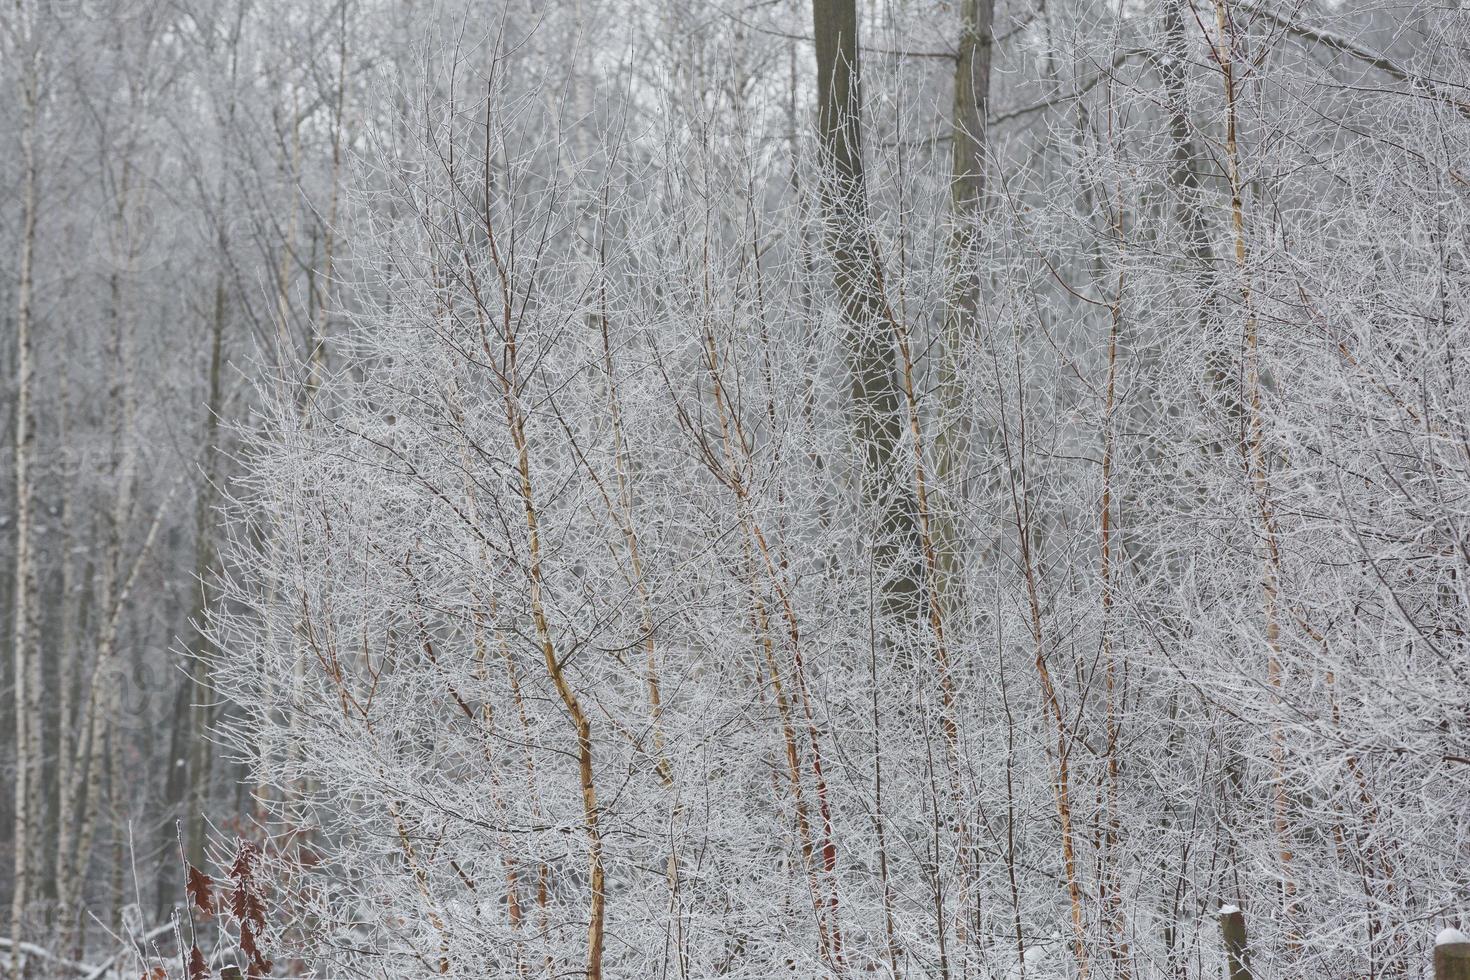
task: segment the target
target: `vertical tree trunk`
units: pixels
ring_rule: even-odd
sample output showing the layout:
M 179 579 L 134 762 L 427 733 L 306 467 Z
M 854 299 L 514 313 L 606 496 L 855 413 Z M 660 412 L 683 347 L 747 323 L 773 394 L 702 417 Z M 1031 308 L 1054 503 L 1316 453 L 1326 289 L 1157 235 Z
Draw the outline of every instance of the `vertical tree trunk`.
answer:
M 856 440 L 865 460 L 865 499 L 881 507 L 881 523 L 874 542 L 874 559 L 880 574 L 881 609 L 888 615 L 906 622 L 922 622 L 923 612 L 917 503 L 906 470 L 898 458 L 902 428 L 899 372 L 889 341 L 895 318 L 884 294 L 883 270 L 870 229 L 861 135 L 861 97 L 855 0 L 814 0 L 813 11 L 819 109 L 818 124 L 822 166 L 822 199 L 826 214 L 828 247 L 833 257 L 835 288 L 844 311 Z
M 189 860 L 197 867 L 202 866 L 207 825 L 205 812 L 212 768 L 212 756 L 209 730 L 214 718 L 213 698 L 209 696 L 211 665 L 215 652 L 206 632 L 205 620 L 212 608 L 216 554 L 213 537 L 214 509 L 218 500 L 219 421 L 223 406 L 222 364 L 223 360 L 223 339 L 226 315 L 226 294 L 223 266 L 216 280 L 209 368 L 209 392 L 206 410 L 203 456 L 203 481 L 196 507 L 196 606 L 191 610 L 192 640 L 190 651 L 197 700 L 189 728 L 191 734 L 189 776 L 187 842 Z M 221 263 L 225 246 L 224 237 L 221 232 Z
M 934 469 L 938 495 L 929 495 L 920 485 L 921 523 L 930 571 L 931 607 L 944 692 L 947 757 L 957 812 L 963 812 L 963 801 L 959 798 L 957 726 L 948 659 L 938 625 L 942 613 L 960 609 L 965 543 L 960 511 L 969 503 L 968 475 L 973 423 L 964 400 L 963 366 L 966 352 L 978 340 L 978 315 L 981 292 L 976 250 L 985 194 L 985 126 L 990 87 L 994 0 L 961 0 L 960 31 L 953 85 L 950 261 L 952 279 L 944 318 L 940 355 L 939 402 Z M 977 855 L 967 821 L 961 816 L 958 826 L 964 899 L 972 920 L 960 936 L 978 943 L 981 931 L 978 899 L 971 897 L 977 876 Z M 917 406 L 905 342 L 906 389 L 910 398 L 916 444 L 918 440 Z
M 1221 75 L 1226 114 L 1226 168 L 1231 201 L 1232 235 L 1235 268 L 1240 280 L 1241 301 L 1245 316 L 1241 399 L 1248 414 L 1240 447 L 1250 487 L 1261 522 L 1262 540 L 1261 592 L 1264 636 L 1267 648 L 1266 678 L 1275 703 L 1280 703 L 1283 669 L 1280 656 L 1279 584 L 1281 580 L 1281 554 L 1271 491 L 1259 346 L 1259 324 L 1250 272 L 1243 197 L 1244 181 L 1238 142 L 1238 89 L 1233 67 L 1237 40 L 1228 0 L 1213 0 L 1217 32 L 1215 55 Z M 1295 950 L 1300 938 L 1294 922 L 1296 909 L 1293 861 L 1284 774 L 1285 744 L 1280 724 L 1272 724 L 1271 737 L 1273 821 L 1282 876 L 1283 911 L 1286 918 L 1288 947 Z
M 17 322 L 17 401 L 15 417 L 16 543 L 12 645 L 14 653 L 15 710 L 17 763 L 14 790 L 14 872 L 11 914 L 12 970 L 19 978 L 22 965 L 20 951 L 32 883 L 35 820 L 37 816 L 37 742 L 40 732 L 40 663 L 36 647 L 39 629 L 36 564 L 33 544 L 34 506 L 31 465 L 37 436 L 34 397 L 33 279 L 38 199 L 38 167 L 35 144 L 38 109 L 39 53 L 33 46 L 23 78 L 22 166 L 23 200 Z M 16 15 L 24 16 L 17 1 Z
M 112 383 L 109 392 L 112 427 L 112 453 L 109 476 L 113 496 L 107 531 L 107 544 L 100 571 L 98 636 L 85 719 L 86 733 L 78 739 L 78 751 L 71 764 L 72 777 L 61 791 L 60 903 L 66 924 L 72 922 L 74 909 L 81 895 L 99 810 L 103 804 L 103 780 L 109 729 L 120 703 L 116 685 L 108 673 L 116 670 L 115 656 L 125 592 L 123 558 L 127 528 L 132 518 L 135 465 L 134 418 L 137 410 L 130 321 L 123 307 L 127 269 L 114 270 L 109 280 L 109 351 Z M 131 245 L 126 223 L 133 172 L 131 158 L 124 158 L 115 213 L 118 241 Z M 61 940 L 62 953 L 70 951 L 72 936 L 64 923 Z M 67 833 L 75 823 L 75 834 Z
M 207 735 L 215 716 L 214 699 L 207 694 L 211 685 L 211 665 L 215 652 L 206 632 L 205 620 L 213 607 L 214 576 L 217 556 L 213 535 L 214 509 L 218 502 L 220 440 L 219 425 L 224 395 L 222 372 L 228 296 L 226 278 L 230 260 L 227 218 L 230 199 L 227 175 L 221 175 L 217 192 L 216 235 L 217 266 L 214 287 L 207 397 L 201 464 L 203 478 L 196 504 L 195 604 L 191 611 L 191 635 L 189 675 L 183 683 L 196 699 L 186 719 L 180 716 L 187 738 L 178 752 L 188 751 L 184 823 L 188 860 L 196 867 L 203 867 L 207 820 L 206 807 L 212 772 L 212 743 Z M 245 6 L 237 6 L 230 42 L 228 98 L 220 143 L 227 145 L 235 129 L 240 39 Z
M 1118 252 L 1118 267 L 1115 298 L 1111 306 L 1107 350 L 1107 372 L 1104 392 L 1102 478 L 1099 526 L 1101 613 L 1100 631 L 1105 674 L 1106 794 L 1107 829 L 1104 838 L 1104 867 L 1100 875 L 1101 904 L 1114 934 L 1112 952 L 1117 980 L 1128 980 L 1130 969 L 1126 918 L 1122 901 L 1119 740 L 1120 734 L 1120 704 L 1125 700 L 1119 675 L 1119 660 L 1114 645 L 1114 561 L 1114 555 L 1113 480 L 1116 452 L 1117 375 L 1120 331 L 1122 327 L 1126 279 L 1126 265 L 1122 189 L 1117 191 L 1113 208 L 1113 226 Z
M 1184 0 L 1162 0 L 1164 51 L 1154 60 L 1163 81 L 1172 147 L 1169 180 L 1176 195 L 1175 217 L 1184 232 L 1184 253 L 1180 268 L 1180 279 L 1199 283 L 1196 322 L 1200 341 L 1206 345 L 1205 378 L 1210 390 L 1220 399 L 1232 424 L 1238 425 L 1243 415 L 1240 397 L 1233 384 L 1234 374 L 1223 334 L 1218 336 L 1209 335 L 1210 300 L 1219 278 L 1215 265 L 1216 255 L 1210 239 L 1202 174 L 1213 169 L 1191 133 L 1186 70 L 1192 56 L 1185 31 Z M 1220 451 L 1218 439 L 1208 449 L 1213 455 Z
M 188 621 L 187 672 L 177 693 L 173 707 L 174 729 L 170 742 L 169 767 L 165 791 L 169 817 L 164 826 L 158 882 L 159 911 L 164 912 L 172 884 L 178 880 L 173 842 L 178 830 L 173 822 L 180 819 L 188 861 L 196 867 L 203 867 L 207 825 L 206 807 L 212 771 L 212 743 L 208 735 L 216 711 L 209 692 L 214 651 L 204 624 L 214 600 L 214 575 L 217 555 L 214 539 L 214 509 L 218 501 L 219 422 L 223 407 L 223 339 L 227 310 L 225 267 L 227 245 L 221 213 L 218 241 L 220 265 L 216 273 L 208 371 L 208 387 L 200 461 L 202 477 L 195 508 L 195 561 L 192 604 Z
M 1437 938 L 1434 953 L 1434 980 L 1470 980 L 1470 939 L 1463 933 L 1455 929 L 1445 929 Z
M 601 980 L 604 944 L 605 884 L 602 835 L 599 825 L 600 810 L 594 779 L 592 732 L 590 720 L 564 672 L 553 642 L 550 625 L 544 605 L 539 523 L 531 477 L 529 450 L 522 417 L 513 405 L 516 396 L 507 391 L 508 418 L 515 446 L 527 531 L 528 568 L 532 617 L 546 669 L 575 730 L 579 779 L 583 805 L 584 830 L 587 840 L 590 897 L 586 980 Z M 513 376 L 515 366 L 514 339 L 508 342 L 506 361 Z
M 76 518 L 82 498 L 78 490 L 80 470 L 73 452 L 79 427 L 75 425 L 72 372 L 68 366 L 62 370 L 58 424 L 60 498 L 61 565 L 56 603 L 59 618 L 51 655 L 53 675 L 42 682 L 52 694 L 47 703 L 56 705 L 45 736 L 48 765 L 45 805 L 54 816 L 46 825 L 42 848 L 44 897 L 53 904 L 59 896 L 58 887 L 61 801 L 75 744 L 72 716 L 75 711 L 76 678 L 79 672 L 77 639 L 80 619 L 78 573 L 86 570 L 77 555 L 82 549 Z
M 328 210 L 323 229 L 323 260 L 315 310 L 309 310 L 307 326 L 309 367 L 308 386 L 313 404 L 317 399 L 317 393 L 325 380 L 329 353 L 332 282 L 335 271 L 335 250 L 339 209 L 342 163 L 342 147 L 346 91 L 347 40 L 347 3 L 339 6 L 338 66 L 331 139 L 332 162 L 331 167 L 331 186 Z M 321 407 L 314 404 L 308 406 L 308 411 L 314 415 Z
M 1178 196 L 1178 218 L 1184 225 L 1188 257 L 1196 267 L 1189 270 L 1197 273 L 1200 267 L 1208 267 L 1213 257 L 1207 231 L 1200 174 L 1202 167 L 1201 154 L 1191 134 L 1186 73 L 1190 52 L 1185 32 L 1183 0 L 1163 0 L 1163 28 L 1165 49 L 1156 60 L 1164 85 L 1172 147 L 1169 180 Z
M 62 790 L 69 793 L 69 813 L 74 815 L 74 828 L 70 821 L 62 827 L 60 858 L 62 865 L 59 886 L 60 901 L 66 920 L 60 935 L 59 948 L 63 954 L 80 957 L 79 932 L 72 931 L 96 832 L 98 815 L 102 808 L 104 767 L 121 770 L 120 758 L 112 739 L 120 738 L 115 722 L 122 707 L 115 676 L 121 621 L 143 565 L 156 542 L 161 523 L 178 485 L 176 481 L 154 512 L 141 545 L 126 570 L 119 569 L 109 606 L 101 609 L 97 655 L 91 678 L 91 691 L 82 723 L 85 727 L 79 738 L 79 751 L 73 765 L 75 776 Z
M 951 217 L 953 226 L 950 245 L 953 281 L 945 318 L 939 390 L 942 421 L 935 440 L 936 474 L 940 487 L 955 497 L 959 506 L 965 504 L 969 454 L 973 423 L 963 404 L 964 383 L 962 377 L 965 350 L 978 339 L 977 318 L 981 291 L 975 251 L 985 194 L 985 124 L 991 81 L 994 0 L 963 0 L 960 7 L 961 26 L 954 82 L 952 129 Z M 958 599 L 953 593 L 960 572 L 961 524 L 948 508 L 937 514 L 938 548 L 941 576 L 940 587 L 947 604 L 953 606 Z
M 1219 915 L 1220 925 L 1227 956 L 1227 972 L 1228 980 L 1253 980 L 1249 967 L 1246 928 L 1241 910 L 1232 904 L 1221 909 Z

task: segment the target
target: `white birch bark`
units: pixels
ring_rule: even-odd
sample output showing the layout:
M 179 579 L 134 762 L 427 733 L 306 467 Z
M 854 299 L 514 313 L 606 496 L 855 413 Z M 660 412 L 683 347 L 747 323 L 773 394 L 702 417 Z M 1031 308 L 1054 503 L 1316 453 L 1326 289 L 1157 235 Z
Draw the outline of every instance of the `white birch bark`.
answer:
M 34 325 L 33 320 L 34 265 L 37 224 L 39 170 L 36 149 L 36 131 L 38 115 L 39 49 L 32 46 L 22 82 L 23 121 L 22 136 L 22 220 L 17 322 L 17 405 L 15 419 L 16 543 L 13 635 L 17 766 L 14 788 L 15 826 L 14 853 L 14 885 L 11 910 L 12 968 L 18 977 L 23 966 L 20 951 L 31 894 L 37 810 L 38 744 L 40 736 L 40 666 L 38 649 L 39 618 L 33 521 L 35 514 L 32 467 L 36 440 Z M 25 16 L 20 4 L 15 4 L 18 19 Z

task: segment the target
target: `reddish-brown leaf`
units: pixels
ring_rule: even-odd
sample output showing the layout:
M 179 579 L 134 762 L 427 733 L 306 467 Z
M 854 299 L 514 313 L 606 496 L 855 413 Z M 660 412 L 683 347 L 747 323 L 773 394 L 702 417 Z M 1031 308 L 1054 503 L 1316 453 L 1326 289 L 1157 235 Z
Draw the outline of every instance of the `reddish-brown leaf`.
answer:
M 209 980 L 210 975 L 205 958 L 196 944 L 191 947 L 188 965 L 188 980 Z
M 254 861 L 257 854 L 257 848 L 252 841 L 241 839 L 238 843 L 235 859 L 230 870 L 231 877 L 238 882 L 247 880 L 251 877 Z
M 271 961 L 265 959 L 257 944 L 255 934 L 247 920 L 241 924 L 240 931 L 239 947 L 242 953 L 247 957 L 250 977 L 255 978 L 264 977 L 268 975 L 273 965 Z
M 203 914 L 207 916 L 213 916 L 215 909 L 213 895 L 213 883 L 210 877 L 191 865 L 186 865 L 187 869 L 186 893 Z
M 253 923 L 257 929 L 263 929 L 265 925 L 265 912 L 263 904 L 258 896 L 246 884 L 240 883 L 232 892 L 232 911 L 236 919 L 243 923 Z
M 231 910 L 236 920 L 247 921 L 248 917 L 248 902 L 249 894 L 247 889 L 242 885 L 237 884 L 231 893 Z
M 258 930 L 265 927 L 265 912 L 253 878 L 258 851 L 254 842 L 241 839 L 238 845 L 235 859 L 230 870 L 230 876 L 234 883 L 231 898 L 232 913 L 240 922 L 252 922 Z
M 257 929 L 264 929 L 266 924 L 265 908 L 258 895 L 252 892 L 247 897 L 247 909 L 250 919 L 255 925 Z

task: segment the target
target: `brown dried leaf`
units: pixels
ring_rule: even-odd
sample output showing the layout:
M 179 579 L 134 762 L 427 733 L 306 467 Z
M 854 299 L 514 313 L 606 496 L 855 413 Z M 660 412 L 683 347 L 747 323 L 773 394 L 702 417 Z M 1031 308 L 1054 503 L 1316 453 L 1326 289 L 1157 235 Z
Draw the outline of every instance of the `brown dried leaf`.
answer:
M 248 904 L 249 894 L 247 889 L 242 885 L 237 884 L 231 894 L 231 910 L 235 918 L 240 921 L 248 921 Z
M 191 947 L 188 965 L 188 980 L 209 980 L 210 975 L 205 958 L 196 944 Z
M 203 914 L 207 916 L 213 916 L 215 909 L 213 895 L 213 883 L 210 877 L 191 865 L 186 865 L 187 869 L 186 893 Z
M 232 912 L 238 921 L 254 923 L 257 930 L 265 929 L 265 911 L 253 879 L 258 851 L 254 842 L 242 839 L 238 845 L 235 859 L 230 870 L 230 875 L 235 884 L 231 897 Z
M 235 859 L 230 870 L 230 876 L 238 882 L 248 880 L 252 874 L 254 861 L 257 854 L 256 845 L 251 841 L 242 838 L 238 843 Z
M 265 959 L 257 944 L 255 934 L 248 921 L 241 923 L 239 946 L 242 953 L 247 957 L 250 976 L 254 978 L 264 977 L 268 975 L 273 965 L 271 961 Z

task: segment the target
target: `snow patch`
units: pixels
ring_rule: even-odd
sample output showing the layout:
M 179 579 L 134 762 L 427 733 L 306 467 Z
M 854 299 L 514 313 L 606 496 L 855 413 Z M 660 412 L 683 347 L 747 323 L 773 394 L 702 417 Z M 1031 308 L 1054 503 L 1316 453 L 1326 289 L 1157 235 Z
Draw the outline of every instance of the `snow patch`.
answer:
M 1226 915 L 1237 914 L 1241 911 L 1239 907 L 1233 904 L 1229 904 L 1221 907 L 1219 910 L 1219 915 Z
M 1049 957 L 1051 947 L 1059 945 L 1060 941 L 1057 933 L 1053 932 L 1048 939 L 1040 943 L 1026 947 L 1023 953 L 1022 959 L 1026 968 L 1037 966 Z M 1019 963 L 1013 963 L 1007 973 L 1007 980 L 1016 980 L 1023 975 L 1023 966 Z
M 1470 944 L 1470 936 L 1458 929 L 1450 927 L 1442 930 L 1438 933 L 1435 942 L 1436 946 L 1460 944 Z

